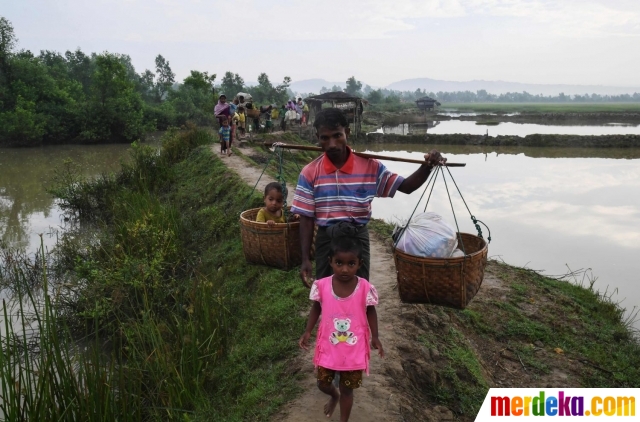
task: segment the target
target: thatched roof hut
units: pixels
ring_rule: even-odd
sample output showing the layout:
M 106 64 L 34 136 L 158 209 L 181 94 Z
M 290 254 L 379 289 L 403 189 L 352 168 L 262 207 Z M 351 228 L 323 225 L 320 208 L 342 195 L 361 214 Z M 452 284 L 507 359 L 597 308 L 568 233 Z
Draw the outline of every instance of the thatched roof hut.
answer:
M 323 104 L 329 104 L 333 107 L 342 109 L 345 113 L 349 121 L 353 123 L 352 133 L 357 137 L 361 130 L 361 118 L 363 111 L 363 106 L 369 102 L 359 97 L 340 91 L 334 91 L 308 97 L 303 100 L 308 104 L 313 115 L 322 109 Z
M 419 110 L 425 111 L 434 110 L 436 106 L 440 106 L 441 104 L 436 100 L 430 97 L 426 96 L 416 100 L 416 104 Z

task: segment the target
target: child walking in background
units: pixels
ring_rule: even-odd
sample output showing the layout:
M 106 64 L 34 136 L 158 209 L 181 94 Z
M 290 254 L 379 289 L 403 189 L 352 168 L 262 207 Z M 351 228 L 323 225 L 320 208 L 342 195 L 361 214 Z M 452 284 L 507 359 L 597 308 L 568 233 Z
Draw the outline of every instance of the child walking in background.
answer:
M 231 144 L 230 146 L 231 138 L 231 128 L 229 125 L 229 119 L 226 117 L 224 117 L 221 122 L 221 126 L 219 130 L 219 133 L 221 145 L 221 154 L 227 154 L 227 156 L 231 156 Z
M 240 135 L 243 136 L 245 135 L 245 127 L 246 117 L 245 110 L 243 106 L 239 106 L 238 109 L 237 113 L 238 117 L 238 128 L 240 132 Z
M 286 223 L 287 221 L 284 214 L 283 208 L 284 200 L 283 189 L 281 184 L 277 182 L 271 182 L 265 187 L 264 196 L 264 207 L 260 209 L 256 217 L 256 222 L 262 222 L 267 223 L 270 227 L 276 223 Z M 295 214 L 290 219 L 294 220 L 299 218 L 299 215 Z
M 368 281 L 355 275 L 362 263 L 362 245 L 358 240 L 351 237 L 342 236 L 332 239 L 329 261 L 334 275 L 314 281 L 309 295 L 313 303 L 306 329 L 299 341 L 299 346 L 308 351 L 311 332 L 321 316 L 316 339 L 314 362 L 317 369 L 317 384 L 319 389 L 331 397 L 324 407 L 324 414 L 330 418 L 337 404 L 340 403 L 340 422 L 348 422 L 353 403 L 353 390 L 361 386 L 363 369 L 368 375 L 370 353 L 369 342 L 374 349 L 378 349 L 380 357 L 384 357 L 384 352 L 378 336 L 378 325 L 375 307 L 378 303 L 377 291 Z M 340 376 L 339 390 L 332 384 L 337 372 Z

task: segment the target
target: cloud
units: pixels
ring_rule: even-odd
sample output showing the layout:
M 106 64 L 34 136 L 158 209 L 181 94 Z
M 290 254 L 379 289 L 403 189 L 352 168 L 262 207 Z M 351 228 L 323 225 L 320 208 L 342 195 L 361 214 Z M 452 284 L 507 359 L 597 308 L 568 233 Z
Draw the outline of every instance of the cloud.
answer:
M 622 2 L 608 1 L 604 2 L 567 0 L 562 1 L 552 0 L 470 0 L 467 4 L 467 11 L 474 14 L 481 14 L 499 17 L 511 17 L 529 20 L 534 23 L 542 24 L 552 33 L 572 37 L 588 37 L 608 35 L 623 36 L 640 36 L 640 12 L 638 6 L 632 3 L 626 5 Z

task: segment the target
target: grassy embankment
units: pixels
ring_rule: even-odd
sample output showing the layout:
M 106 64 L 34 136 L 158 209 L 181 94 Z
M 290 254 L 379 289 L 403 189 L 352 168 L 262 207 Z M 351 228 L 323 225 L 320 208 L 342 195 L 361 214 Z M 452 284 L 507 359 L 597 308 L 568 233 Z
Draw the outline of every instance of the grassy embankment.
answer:
M 96 227 L 94 236 L 65 237 L 61 245 L 59 264 L 65 275 L 48 290 L 56 292 L 54 303 L 48 303 L 40 325 L 40 353 L 26 346 L 28 332 L 3 335 L 0 374 L 3 391 L 18 391 L 2 403 L 5 415 L 15 415 L 18 420 L 57 420 L 71 416 L 75 420 L 264 420 L 296 393 L 295 376 L 288 373 L 287 358 L 297 354 L 296 340 L 305 325 L 300 313 L 309 303 L 296 269 L 288 272 L 244 263 L 237 216 L 244 207 L 260 205 L 261 195 L 255 194 L 210 151 L 209 145 L 214 139 L 205 131 L 191 129 L 185 132 L 169 132 L 159 154 L 149 147 L 134 146 L 131 163 L 124 166 L 122 172 L 90 181 L 79 179 L 69 166 L 53 190 L 68 210 Z M 68 351 L 78 337 L 91 346 L 86 353 Z M 25 370 L 14 371 L 17 364 Z M 22 268 L 16 267 L 17 279 Z
M 41 354 L 31 353 L 25 332 L 3 337 L 0 370 L 3 391 L 13 391 L 3 410 L 21 420 L 54 420 L 71 415 L 74 420 L 265 420 L 283 403 L 295 395 L 295 375 L 288 372 L 287 359 L 297 354 L 296 339 L 305 322 L 299 314 L 309 306 L 296 270 L 287 272 L 246 264 L 243 260 L 237 217 L 251 191 L 210 150 L 208 133 L 193 129 L 183 133 L 169 133 L 159 155 L 147 147 L 134 147 L 132 161 L 121 173 L 90 182 L 79 180 L 69 171 L 55 191 L 82 220 L 94 220 L 99 228 L 94 238 L 67 238 L 62 246 L 62 267 L 69 273 L 55 284 L 55 306 L 48 302 L 41 320 Z M 478 297 L 465 312 L 419 305 L 414 320 L 424 322 L 411 331 L 416 350 L 427 349 L 433 361 L 433 377 L 421 376 L 426 368 L 408 369 L 398 387 L 418 406 L 446 405 L 463 420 L 472 420 L 487 389 L 497 381 L 490 348 L 473 346 L 480 344 L 508 347 L 528 370 L 517 377 L 535 385 L 565 362 L 589 361 L 574 372 L 581 386 L 637 386 L 640 350 L 622 323 L 620 309 L 592 291 L 545 278 L 528 271 L 491 263 L 488 269 L 499 276 L 509 291 L 503 296 Z M 285 176 L 292 187 L 299 167 L 314 155 L 293 151 L 285 165 Z M 67 346 L 80 335 L 88 335 L 89 353 L 70 353 Z M 270 153 L 258 149 L 246 159 L 263 164 Z M 373 221 L 372 228 L 387 238 L 389 226 Z M 22 370 L 15 371 L 16 357 L 23 357 Z M 260 204 L 260 194 L 253 194 L 250 206 Z M 543 307 L 531 313 L 534 303 Z M 290 133 L 285 141 L 297 142 Z
M 530 270 L 514 267 L 495 261 L 490 261 L 485 276 L 498 278 L 500 287 L 483 287 L 475 300 L 463 311 L 425 305 L 414 306 L 411 316 L 417 323 L 418 334 L 413 337 L 414 359 L 419 362 L 427 349 L 426 363 L 415 368 L 420 377 L 409 377 L 404 387 L 408 394 L 412 393 L 415 407 L 436 403 L 452 410 L 463 420 L 473 420 L 489 387 L 609 387 L 613 388 L 636 387 L 640 386 L 640 346 L 632 326 L 634 315 L 625 315 L 624 310 L 604 293 L 592 290 L 594 279 L 563 281 L 549 278 Z M 374 231 L 384 238 L 390 237 L 391 225 L 375 220 L 371 225 Z
M 416 409 L 441 405 L 453 410 L 461 420 L 473 420 L 490 386 L 539 386 L 630 387 L 639 385 L 640 367 L 640 346 L 632 334 L 631 321 L 625 317 L 624 310 L 605 295 L 588 286 L 547 278 L 535 272 L 491 260 L 487 272 L 500 280 L 504 290 L 487 290 L 490 294 L 481 294 L 464 312 L 433 306 L 407 305 L 421 322 L 408 331 L 414 333 L 414 353 L 404 353 L 407 367 L 412 369 L 404 375 L 399 387 L 414 403 Z M 298 173 L 293 160 L 298 160 L 300 166 L 314 157 L 314 153 L 301 155 L 294 151 L 285 167 L 287 182 L 292 186 Z M 264 165 L 270 154 L 266 150 L 254 149 L 245 159 L 252 164 Z M 392 227 L 383 221 L 373 220 L 370 227 L 383 239 L 389 239 Z M 286 133 L 285 137 L 264 136 L 270 141 L 301 142 L 294 136 Z M 429 350 L 430 359 L 423 359 L 420 350 Z M 568 376 L 564 381 L 553 377 L 560 372 Z M 267 172 L 274 176 L 278 170 L 271 164 Z M 418 362 L 428 361 L 422 368 Z

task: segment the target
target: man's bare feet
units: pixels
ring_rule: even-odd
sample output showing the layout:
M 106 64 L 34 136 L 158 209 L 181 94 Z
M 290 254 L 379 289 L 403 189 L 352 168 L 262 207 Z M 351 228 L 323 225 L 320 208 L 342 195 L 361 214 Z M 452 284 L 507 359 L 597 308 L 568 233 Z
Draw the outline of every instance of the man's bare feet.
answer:
M 325 404 L 324 409 L 324 413 L 327 418 L 331 417 L 339 401 L 340 396 L 336 391 L 336 397 L 332 396 L 329 401 Z

